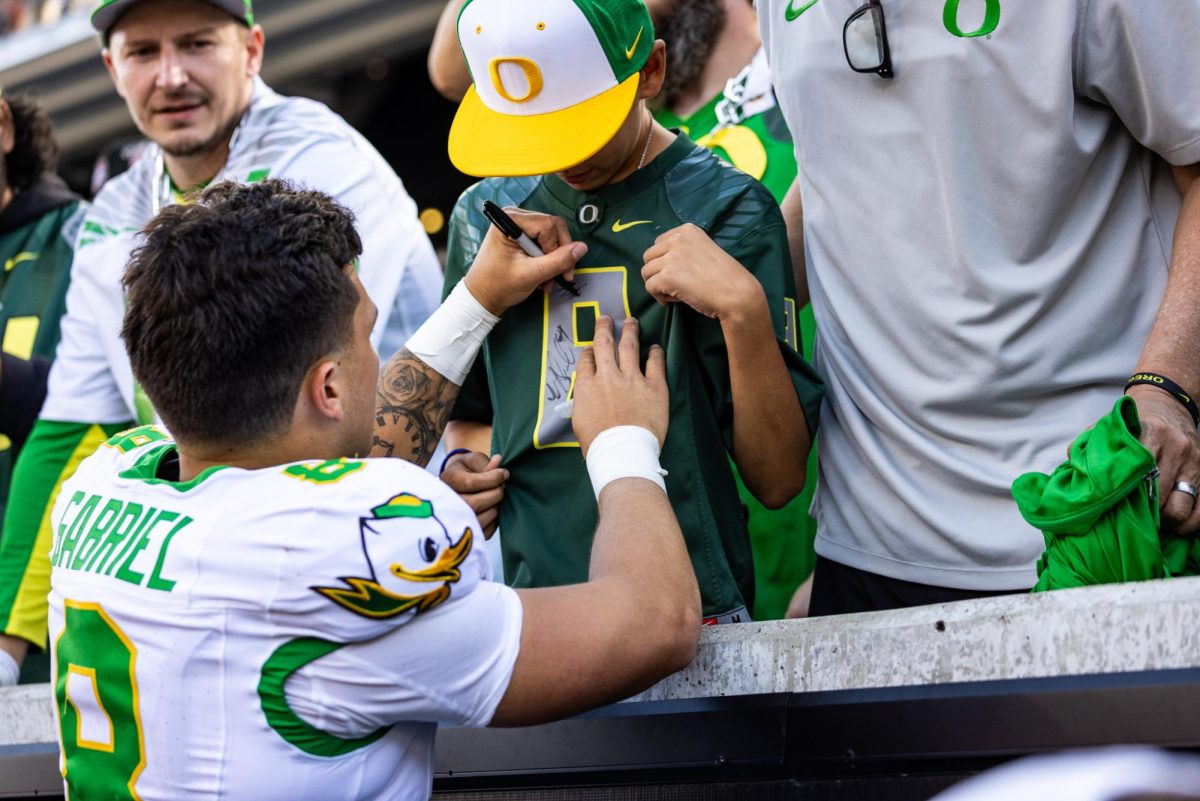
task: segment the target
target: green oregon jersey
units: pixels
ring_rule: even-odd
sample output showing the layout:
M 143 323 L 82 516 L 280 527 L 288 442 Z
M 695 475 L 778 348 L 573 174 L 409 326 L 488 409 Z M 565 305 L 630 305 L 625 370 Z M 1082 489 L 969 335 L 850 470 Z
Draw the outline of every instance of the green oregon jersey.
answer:
M 84 209 L 79 199 L 54 182 L 42 181 L 27 190 L 28 197 L 20 196 L 0 219 L 0 265 L 4 266 L 0 279 L 0 341 L 5 352 L 26 360 L 37 355 L 52 360 L 59 339 L 59 321 L 65 309 L 65 297 L 74 250 L 73 243 Z M 9 441 L 0 434 L 0 519 L 7 494 L 13 457 Z
M 25 359 L 37 355 L 52 358 L 59 338 L 59 320 L 63 313 L 73 251 L 72 239 L 81 216 L 80 202 L 66 204 L 15 230 L 0 233 L 0 261 L 4 270 L 0 283 L 0 330 L 3 334 L 4 351 Z
M 797 174 L 792 138 L 770 87 L 769 70 L 761 50 L 740 78 L 741 104 L 731 102 L 724 92 L 716 94 L 705 106 L 683 118 L 664 108 L 654 113 L 659 124 L 683 131 L 699 145 L 712 149 L 717 155 L 763 183 L 780 204 Z M 783 618 L 795 589 L 811 574 L 815 566 L 816 523 L 808 514 L 817 483 L 817 451 L 815 443 L 808 461 L 806 485 L 802 493 L 780 510 L 770 510 L 758 502 L 742 485 L 739 492 L 749 511 L 749 527 L 755 566 L 756 588 L 753 616 L 758 620 Z M 811 362 L 815 325 L 810 304 L 799 310 L 799 328 L 806 358 Z M 718 113 L 723 103 L 728 109 Z M 729 118 L 723 125 L 721 116 Z
M 511 472 L 500 511 L 505 576 L 516 587 L 560 585 L 585 581 L 598 508 L 569 421 L 559 407 L 571 397 L 577 354 L 590 342 L 597 315 L 607 313 L 618 327 L 628 315 L 639 318 L 643 356 L 654 342 L 665 348 L 672 419 L 662 456 L 667 486 L 696 569 L 706 616 L 741 615 L 753 602 L 754 578 L 744 514 L 727 456 L 732 446 L 732 404 L 726 350 L 720 324 L 678 303 L 661 306 L 646 292 L 641 276 L 642 255 L 659 235 L 689 221 L 699 226 L 762 282 L 780 343 L 811 429 L 815 430 L 821 390 L 814 373 L 798 354 L 794 293 L 784 225 L 776 204 L 764 188 L 682 135 L 650 164 L 617 184 L 580 194 L 554 176 L 482 180 L 460 197 L 450 225 L 445 292 L 458 283 L 472 262 L 488 225 L 480 209 L 484 199 L 565 217 L 572 236 L 587 243 L 590 250 L 576 268 L 577 297 L 556 286 L 547 294 L 537 293 L 504 314 L 464 384 L 453 413 L 455 419 L 492 423 L 494 448 Z
M 76 236 L 87 206 L 55 176 L 47 175 L 16 196 L 0 217 L 0 327 L 0 341 L 5 352 L 23 359 L 34 357 L 53 358 L 60 336 L 60 320 L 64 311 Z M 11 600 L 25 584 L 26 553 L 0 564 L 0 631 L 9 632 Z M 0 434 L 0 520 L 8 519 L 8 496 L 20 497 L 21 487 L 10 487 L 13 465 L 17 455 L 8 439 Z M 26 660 L 26 671 L 44 675 L 46 664 L 33 657 Z M 41 606 L 45 607 L 44 590 L 40 599 Z M 27 451 L 32 434 L 21 452 Z

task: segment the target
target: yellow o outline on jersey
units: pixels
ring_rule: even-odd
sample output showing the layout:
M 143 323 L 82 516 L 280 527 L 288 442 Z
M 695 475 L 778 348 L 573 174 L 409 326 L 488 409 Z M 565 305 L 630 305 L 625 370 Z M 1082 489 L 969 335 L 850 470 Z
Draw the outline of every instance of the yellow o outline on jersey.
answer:
M 523 103 L 533 99 L 540 93 L 543 87 L 543 80 L 542 73 L 538 64 L 530 59 L 522 57 L 493 58 L 489 63 L 488 67 L 493 86 L 499 95 L 510 102 Z M 505 63 L 515 65 L 523 71 L 528 87 L 527 93 L 521 97 L 516 97 L 510 94 L 504 86 L 498 68 Z

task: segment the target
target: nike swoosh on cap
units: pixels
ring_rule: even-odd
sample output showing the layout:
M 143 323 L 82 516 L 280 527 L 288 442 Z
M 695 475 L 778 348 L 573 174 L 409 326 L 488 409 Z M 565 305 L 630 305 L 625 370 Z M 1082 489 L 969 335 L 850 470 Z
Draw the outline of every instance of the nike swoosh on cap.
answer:
M 623 224 L 619 218 L 618 220 L 614 222 L 611 229 L 613 233 L 619 233 L 634 226 L 651 223 L 651 220 L 638 220 Z
M 636 50 L 644 29 L 644 26 L 639 29 L 638 33 L 632 45 L 624 51 L 628 59 L 632 59 L 633 55 Z
M 793 21 L 818 2 L 818 0 L 809 0 L 798 9 L 794 7 L 795 0 L 789 0 L 788 4 L 785 10 L 785 19 L 789 22 Z

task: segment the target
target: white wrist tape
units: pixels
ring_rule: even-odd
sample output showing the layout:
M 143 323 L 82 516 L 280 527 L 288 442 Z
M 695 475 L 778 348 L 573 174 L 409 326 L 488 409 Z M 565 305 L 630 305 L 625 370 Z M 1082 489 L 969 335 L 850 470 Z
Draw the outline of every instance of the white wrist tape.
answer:
M 0 687 L 16 685 L 19 678 L 20 671 L 20 667 L 12 656 L 3 650 L 0 650 Z
M 631 477 L 643 478 L 653 482 L 666 492 L 664 477 L 668 473 L 661 468 L 659 461 L 660 447 L 656 438 L 648 429 L 638 426 L 626 425 L 607 428 L 594 439 L 587 453 L 586 463 L 597 501 L 605 486 L 615 480 Z
M 486 337 L 500 319 L 493 315 L 470 293 L 464 281 L 460 281 L 441 305 L 409 339 L 405 347 L 429 366 L 457 385 L 462 385 Z

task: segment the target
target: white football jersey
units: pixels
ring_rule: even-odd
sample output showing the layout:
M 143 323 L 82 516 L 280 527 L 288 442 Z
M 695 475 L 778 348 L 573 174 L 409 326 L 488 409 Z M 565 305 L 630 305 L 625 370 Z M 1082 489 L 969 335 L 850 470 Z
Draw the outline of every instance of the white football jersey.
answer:
M 424 799 L 430 794 L 433 741 L 437 722 L 486 726 L 507 688 L 519 646 L 522 612 L 515 591 L 487 580 L 490 570 L 476 518 L 463 500 L 427 472 L 400 460 L 378 459 L 298 463 L 256 470 L 217 466 L 184 483 L 158 478 L 173 473 L 174 445 L 160 429 L 145 426 L 115 437 L 82 464 L 63 486 L 52 513 L 50 623 L 55 691 L 67 793 L 79 798 Z

